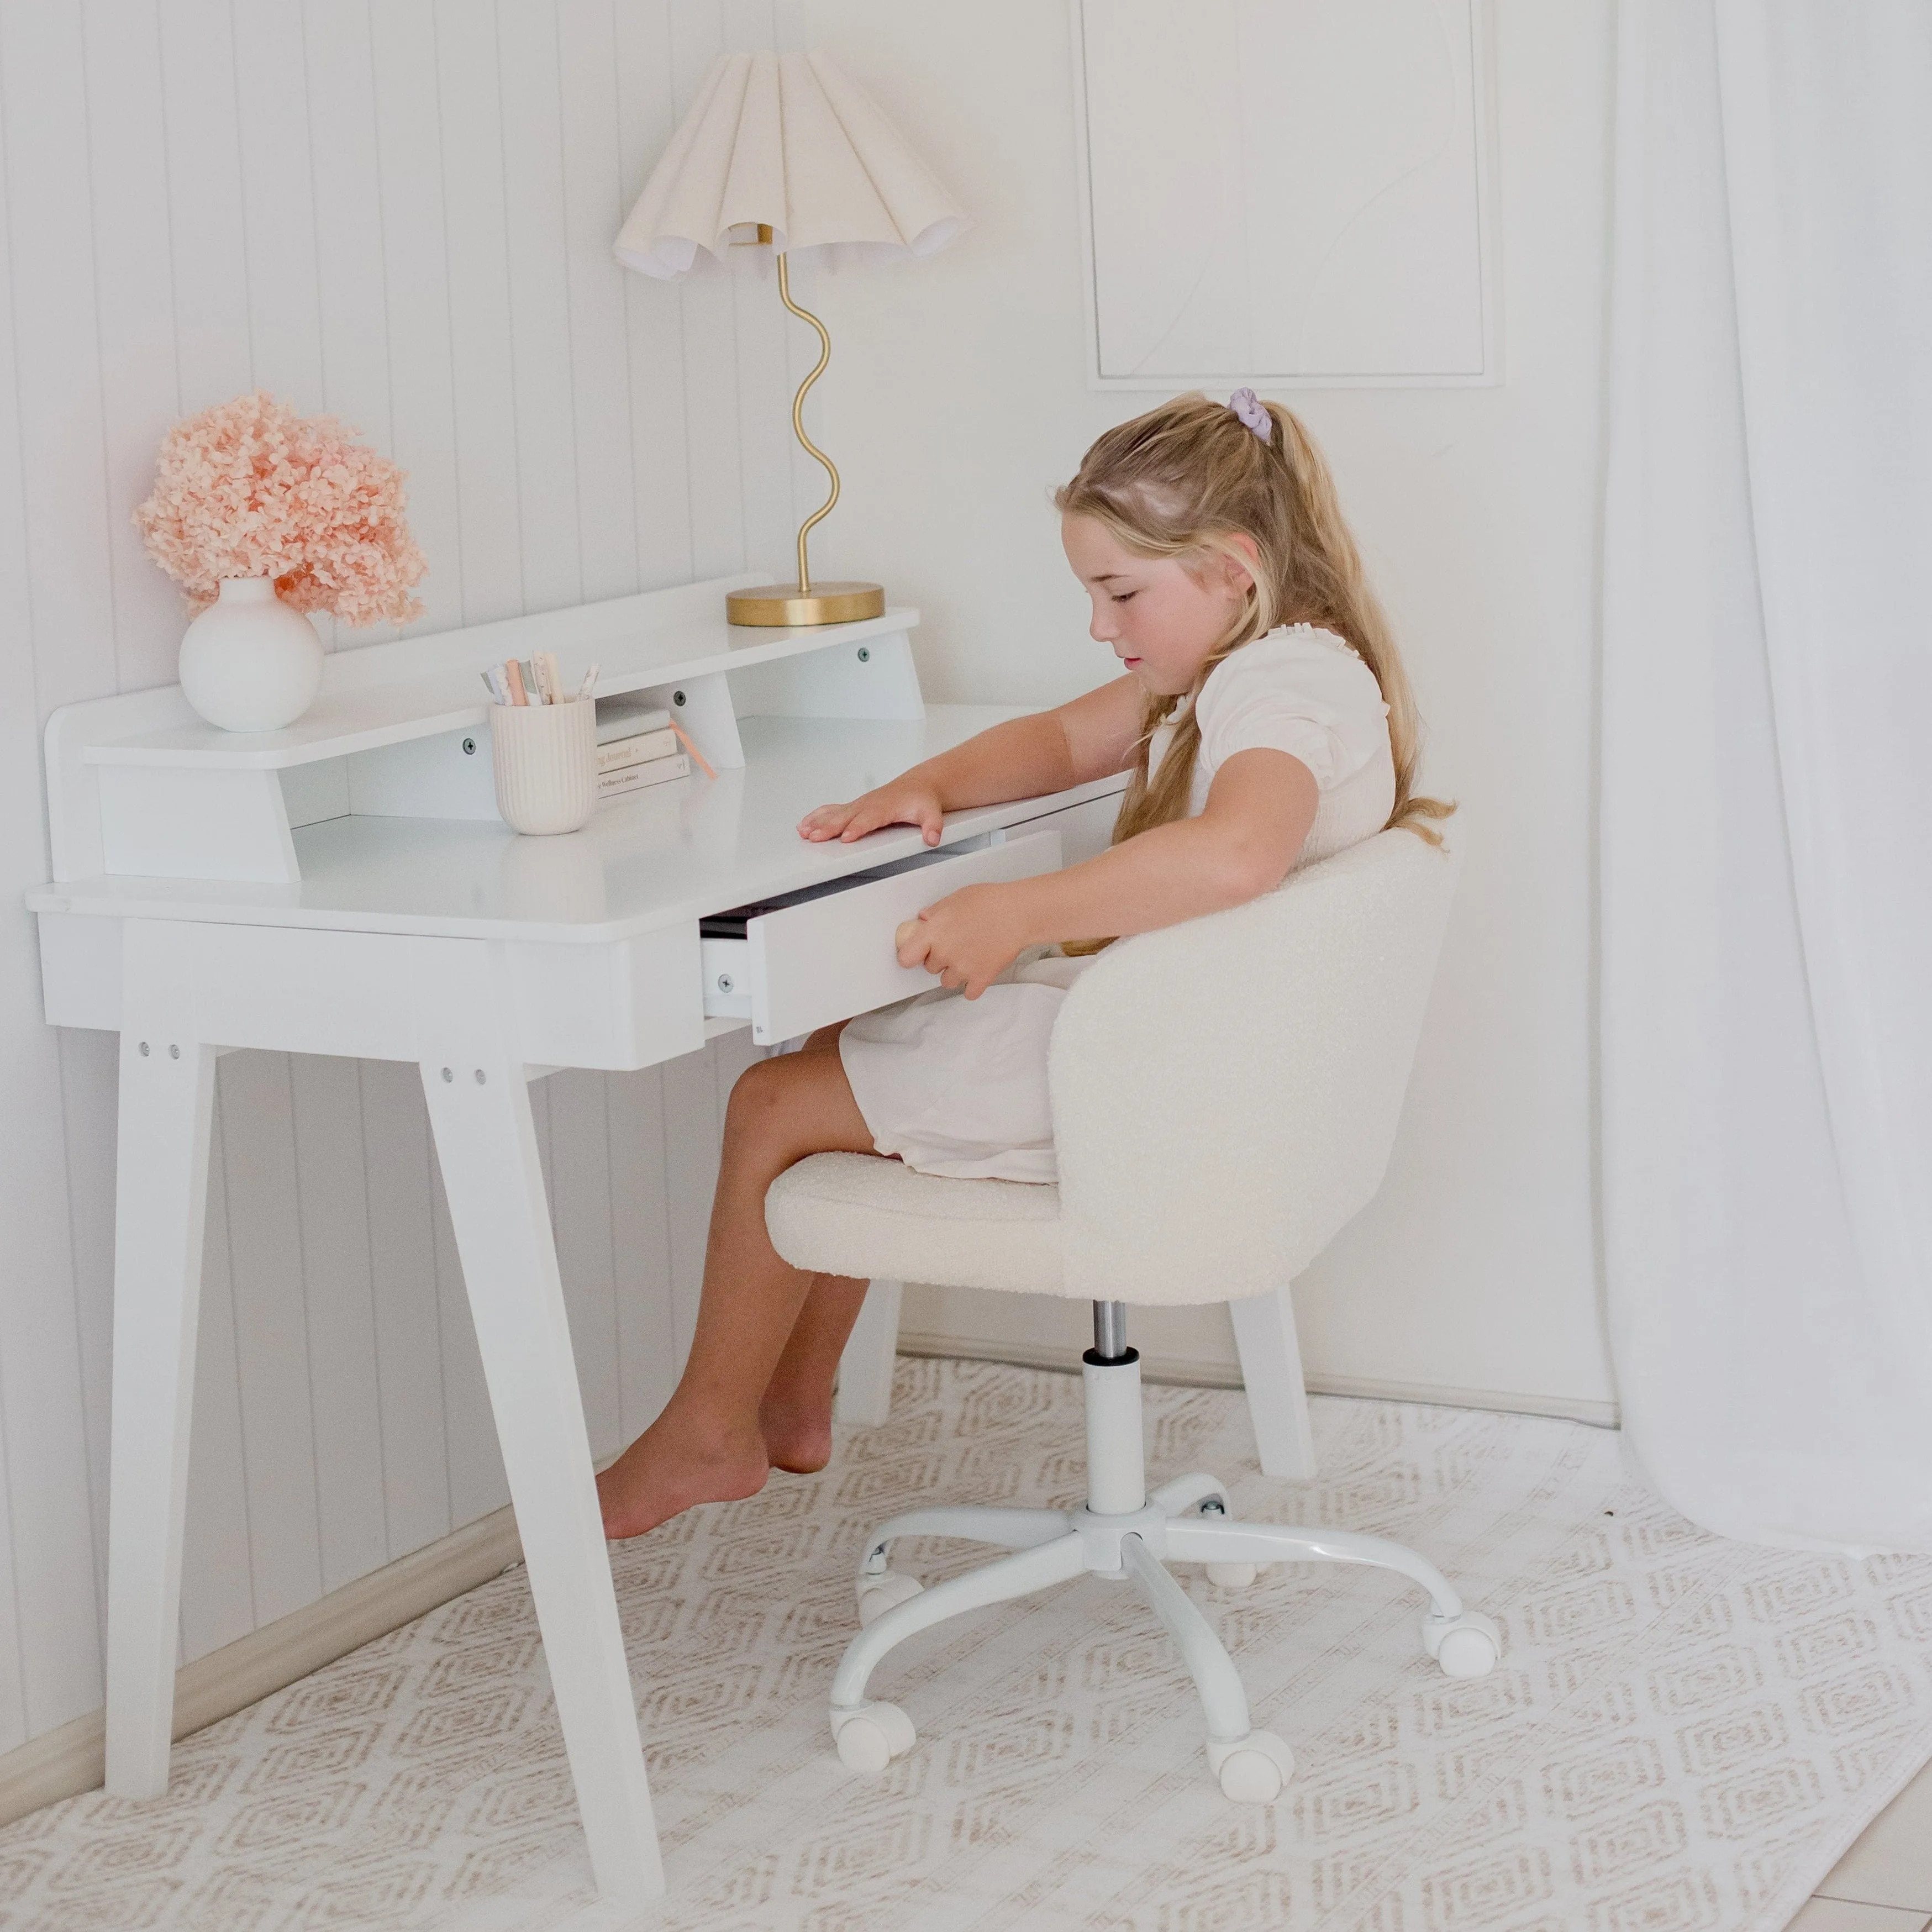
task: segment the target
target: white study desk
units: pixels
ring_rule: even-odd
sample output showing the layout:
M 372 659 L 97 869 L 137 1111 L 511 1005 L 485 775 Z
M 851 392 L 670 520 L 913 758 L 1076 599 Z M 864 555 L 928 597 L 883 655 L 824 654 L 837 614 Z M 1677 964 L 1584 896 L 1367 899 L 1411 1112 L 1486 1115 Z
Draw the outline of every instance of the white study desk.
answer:
M 851 796 L 1012 712 L 922 704 L 909 647 L 911 611 L 812 632 L 728 630 L 723 594 L 743 578 L 336 655 L 315 710 L 285 733 L 229 736 L 200 724 L 172 687 L 66 708 L 46 734 L 56 880 L 27 897 L 40 920 L 47 1018 L 120 1031 L 107 1665 L 107 1790 L 120 1796 L 157 1796 L 166 1784 L 214 1058 L 241 1046 L 415 1061 L 420 1070 L 558 1710 L 599 1891 L 626 1901 L 656 1895 L 662 1876 L 526 1084 L 559 1066 L 635 1070 L 686 1053 L 734 1026 L 773 1042 L 932 984 L 892 958 L 893 927 L 959 884 L 1045 871 L 1104 844 L 1122 779 L 952 817 L 937 854 L 906 827 L 851 844 L 807 844 L 794 827 L 813 805 Z M 519 838 L 494 815 L 479 664 L 555 649 L 570 681 L 600 661 L 599 692 L 641 691 L 676 710 L 718 771 L 607 802 L 578 834 Z M 812 887 L 823 895 L 750 922 L 742 938 L 700 938 L 702 918 Z

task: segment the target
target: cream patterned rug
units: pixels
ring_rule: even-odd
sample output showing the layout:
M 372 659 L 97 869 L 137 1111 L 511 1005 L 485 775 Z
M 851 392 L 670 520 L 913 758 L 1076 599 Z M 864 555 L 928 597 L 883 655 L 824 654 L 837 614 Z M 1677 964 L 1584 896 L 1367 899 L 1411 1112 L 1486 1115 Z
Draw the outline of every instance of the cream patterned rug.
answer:
M 1074 1377 L 970 1364 L 902 1361 L 891 1424 L 844 1436 L 831 1471 L 700 1512 L 613 1553 L 671 1888 L 663 1906 L 623 1916 L 594 1905 L 524 1576 L 516 1570 L 177 1747 L 171 1793 L 151 1805 L 81 1797 L 0 1831 L 0 1922 L 10 1932 L 288 1932 L 326 1927 L 513 1932 L 701 1928 L 710 1932 L 1773 1932 L 1932 1750 L 1932 1560 L 1792 1556 L 1723 1541 L 1694 1529 L 1624 1476 L 1615 1436 L 1576 1424 L 1437 1408 L 1324 1399 L 1313 1405 L 1324 1479 L 1298 1486 L 1256 1475 L 1241 1399 L 1231 1393 L 1150 1388 L 1148 1450 L 1156 1478 L 1204 1467 L 1229 1480 L 1236 1514 L 1374 1532 L 1418 1545 L 1504 1627 L 1506 1657 L 1486 1679 L 1448 1681 L 1419 1652 L 1420 1597 L 1388 1575 L 1340 1568 L 1276 1569 L 1242 1592 L 1180 1572 L 1226 1637 L 1262 1722 L 1290 1741 L 1299 1767 L 1277 1807 L 1234 1807 L 1210 1780 L 1193 1692 L 1150 1614 L 1130 1589 L 1090 1578 L 928 1631 L 901 1648 L 874 1681 L 919 1726 L 916 1750 L 874 1782 L 848 1774 L 832 1753 L 824 1707 L 833 1663 L 854 1626 L 850 1568 L 866 1528 L 919 1499 L 1073 1502 L 1083 1489 L 1080 1384 Z M 974 1559 L 935 1544 L 904 1546 L 901 1563 L 932 1580 Z

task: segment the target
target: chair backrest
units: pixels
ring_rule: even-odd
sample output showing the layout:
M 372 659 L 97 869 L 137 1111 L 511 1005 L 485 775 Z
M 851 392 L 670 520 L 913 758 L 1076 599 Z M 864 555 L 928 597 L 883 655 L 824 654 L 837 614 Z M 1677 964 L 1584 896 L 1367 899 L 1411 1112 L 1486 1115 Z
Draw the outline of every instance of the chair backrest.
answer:
M 1178 1304 L 1242 1298 L 1291 1280 L 1374 1194 L 1386 1170 L 1454 888 L 1457 854 L 1396 829 L 1295 873 L 1277 890 L 1237 908 L 1116 943 L 1078 980 L 1064 1005 L 1051 1042 L 1049 1078 L 1059 1168 L 1066 1292 Z

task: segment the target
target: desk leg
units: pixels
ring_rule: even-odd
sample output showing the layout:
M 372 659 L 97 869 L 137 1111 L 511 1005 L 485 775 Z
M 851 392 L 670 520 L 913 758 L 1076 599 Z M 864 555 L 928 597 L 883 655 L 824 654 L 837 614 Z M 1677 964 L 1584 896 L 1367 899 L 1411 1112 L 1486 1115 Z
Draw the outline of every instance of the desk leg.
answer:
M 110 1498 L 106 1702 L 106 1790 L 115 1798 L 158 1797 L 167 1786 L 178 1643 L 180 1576 L 208 1181 L 214 1054 L 178 1023 L 188 1004 L 155 997 L 142 967 L 169 963 L 136 956 L 154 951 L 138 921 L 130 921 L 119 1076 L 110 1450 Z
M 627 1904 L 660 1895 L 663 1880 L 635 1713 L 523 1068 L 507 1049 L 503 1026 L 464 1025 L 488 1000 L 487 987 L 451 987 L 455 1011 L 426 1017 L 421 1043 L 436 1046 L 421 1069 L 448 1204 L 551 1680 L 598 1888 L 605 1898 Z

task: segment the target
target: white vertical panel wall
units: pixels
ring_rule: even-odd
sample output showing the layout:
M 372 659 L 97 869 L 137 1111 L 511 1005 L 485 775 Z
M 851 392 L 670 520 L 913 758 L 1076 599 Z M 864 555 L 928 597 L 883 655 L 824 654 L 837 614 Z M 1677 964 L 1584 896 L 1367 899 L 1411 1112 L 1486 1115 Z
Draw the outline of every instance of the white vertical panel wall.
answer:
M 409 470 L 412 524 L 431 564 L 422 628 L 440 629 L 784 560 L 795 508 L 786 401 L 811 344 L 789 334 L 769 283 L 719 273 L 675 289 L 622 274 L 608 255 L 615 226 L 716 52 L 773 43 L 782 0 L 12 0 L 0 9 L 0 1752 L 99 1706 L 111 1289 L 115 1051 L 109 1036 L 46 1028 L 24 888 L 46 876 L 38 730 L 56 705 L 170 680 L 182 612 L 130 525 L 160 435 L 177 417 L 254 387 L 344 418 Z M 501 1505 L 506 1496 L 420 1095 L 410 1067 L 244 1052 L 221 1061 L 183 1598 L 182 1658 L 196 1657 Z M 593 1444 L 611 1450 L 656 1413 L 691 1333 L 722 1101 L 746 1050 L 739 1034 L 704 1054 L 634 1077 L 562 1073 L 535 1090 Z

